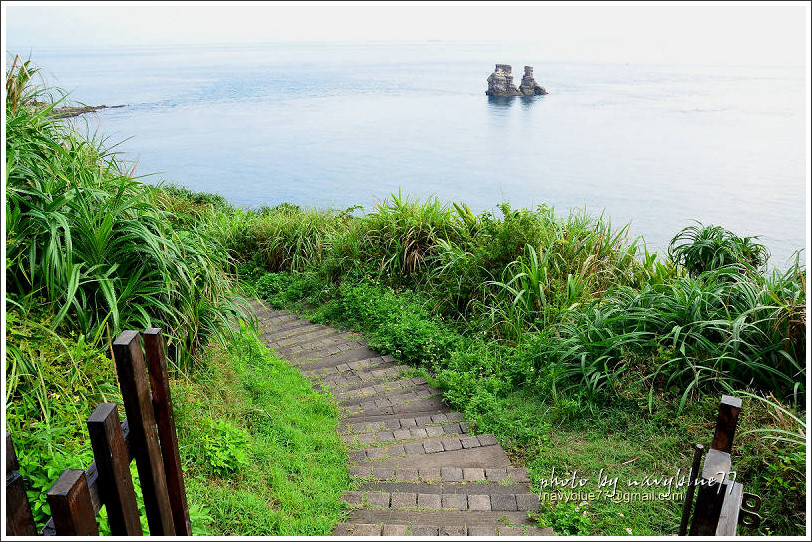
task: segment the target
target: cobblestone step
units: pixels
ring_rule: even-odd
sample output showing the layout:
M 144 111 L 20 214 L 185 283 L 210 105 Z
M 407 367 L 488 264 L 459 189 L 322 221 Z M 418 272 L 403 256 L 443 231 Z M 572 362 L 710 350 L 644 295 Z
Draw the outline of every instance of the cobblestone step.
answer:
M 422 386 L 428 386 L 428 382 L 422 377 L 413 377 L 409 378 L 402 378 L 395 380 L 390 380 L 357 388 L 352 388 L 348 390 L 339 390 L 333 389 L 334 396 L 338 399 L 344 402 L 351 400 L 362 400 L 366 398 L 388 394 L 405 390 L 412 390 Z M 441 391 L 434 388 L 438 394 Z
M 269 314 L 261 318 L 261 322 L 269 327 L 276 328 L 280 326 L 285 322 L 299 320 L 298 316 L 294 314 L 288 313 L 284 311 L 274 311 L 271 313 L 266 313 Z
M 452 466 L 439 468 L 435 467 L 418 467 L 412 468 L 394 467 L 384 467 L 376 465 L 362 465 L 350 468 L 350 476 L 371 481 L 384 482 L 388 481 L 405 482 L 439 483 L 468 482 L 481 482 L 494 483 L 508 484 L 515 483 L 529 483 L 529 479 L 526 469 L 510 467 L 493 468 L 475 467 L 464 468 Z
M 539 529 L 528 517 L 526 511 L 502 511 L 448 510 L 437 511 L 427 510 L 402 510 L 382 509 L 378 510 L 356 509 L 350 513 L 348 524 L 360 524 L 380 526 L 379 535 L 385 525 L 411 525 L 412 535 L 439 536 L 440 529 L 446 529 L 446 533 L 453 533 L 459 536 L 483 536 L 496 534 L 514 536 L 530 535 L 541 536 L 549 536 L 553 534 L 550 529 Z M 377 536 L 374 534 L 366 534 L 366 536 Z M 437 532 L 430 529 L 436 528 Z
M 348 433 L 341 436 L 342 440 L 350 446 L 361 447 L 368 445 L 373 445 L 382 443 L 403 441 L 433 437 L 444 436 L 457 436 L 463 439 L 467 433 L 468 424 L 455 422 L 438 425 L 430 425 L 422 427 L 412 427 L 405 429 L 386 430 L 362 433 Z M 470 442 L 468 447 L 475 447 L 474 443 Z
M 291 347 L 286 354 L 286 358 L 292 366 L 297 367 L 309 362 L 316 362 L 333 355 L 362 346 L 360 342 L 339 334 L 334 335 L 335 339 L 318 344 L 314 349 L 311 345 L 305 345 L 299 344 Z
M 356 345 L 338 353 L 314 360 L 306 360 L 295 365 L 303 371 L 312 370 L 316 370 L 321 368 L 334 367 L 352 362 L 379 356 L 379 353 L 362 345 Z
M 457 482 L 422 482 L 410 480 L 394 481 L 360 481 L 357 489 L 360 491 L 393 493 L 397 492 L 451 494 L 483 494 L 487 495 L 500 494 L 526 494 L 533 493 L 528 482 L 514 482 L 509 478 L 505 478 L 499 481 L 490 481 L 485 478 L 484 469 L 461 469 L 468 472 L 463 473 L 464 480 Z M 418 476 L 415 472 L 411 476 Z
M 459 493 L 413 492 L 406 491 L 392 492 L 346 491 L 342 495 L 342 501 L 348 504 L 351 508 L 413 510 L 458 510 L 515 512 L 516 511 L 538 511 L 540 503 L 539 495 L 532 493 L 497 493 L 493 494 L 475 493 Z
M 429 437 L 403 443 L 386 446 L 376 446 L 353 450 L 349 452 L 349 461 L 360 462 L 379 459 L 386 457 L 401 457 L 461 450 L 475 449 L 485 446 L 499 446 L 493 435 L 486 434 L 477 436 L 470 435 L 466 436 L 453 436 L 445 435 L 437 437 Z
M 415 524 L 396 524 L 392 523 L 380 524 L 353 524 L 345 523 L 337 526 L 333 534 L 335 536 L 392 536 L 396 537 L 413 536 L 484 536 L 488 537 L 501 536 L 553 536 L 552 530 L 548 528 L 529 527 L 525 524 L 521 527 L 497 526 L 442 526 Z
M 503 449 L 498 444 L 470 449 L 446 450 L 438 452 L 396 455 L 388 455 L 376 448 L 362 451 L 367 453 L 362 457 L 354 451 L 348 452 L 350 466 L 366 466 L 404 469 L 405 468 L 441 468 L 445 467 L 468 468 L 506 468 L 511 466 L 510 461 Z
M 338 371 L 320 380 L 331 388 L 334 394 L 346 394 L 362 388 L 371 387 L 378 385 L 391 385 L 399 381 L 411 378 L 417 378 L 410 370 L 395 362 L 383 361 L 377 357 L 377 362 L 373 360 L 361 360 L 370 362 L 364 367 L 351 369 L 342 372 L 343 365 L 337 366 Z
M 402 373 L 408 369 L 400 365 L 394 364 L 388 364 L 390 365 L 370 366 L 369 370 L 357 369 L 350 369 L 348 377 L 351 375 L 360 379 L 356 383 L 347 385 L 346 387 L 359 386 L 358 382 L 365 385 L 372 385 L 395 380 L 400 378 Z M 338 374 L 339 372 L 346 373 L 347 371 L 342 371 L 339 367 L 343 368 L 343 366 L 337 366 L 334 368 L 328 367 L 323 369 L 323 374 L 327 377 Z M 327 380 L 322 377 L 321 381 Z M 313 379 L 319 381 L 319 378 Z
M 284 357 L 291 365 L 295 365 L 294 360 L 298 360 L 297 356 L 306 356 L 319 357 L 322 350 L 328 350 L 330 346 L 337 344 L 343 344 L 348 342 L 352 338 L 345 333 L 335 330 L 332 332 L 325 333 L 310 339 L 304 340 L 291 341 L 281 345 L 272 346 L 280 356 Z
M 387 430 L 406 429 L 435 426 L 450 423 L 465 423 L 463 415 L 457 412 L 449 411 L 420 415 L 413 417 L 394 417 L 384 420 L 342 422 L 339 426 L 339 433 L 346 434 L 374 432 Z
M 280 348 L 307 341 L 329 334 L 334 334 L 339 332 L 333 328 L 313 324 L 305 320 L 295 320 L 282 327 L 273 327 L 267 330 L 262 336 L 263 340 Z
M 286 316 L 291 314 L 283 310 L 275 310 L 271 308 L 259 308 L 258 310 L 254 310 L 254 315 L 260 324 L 264 323 L 269 326 L 273 326 L 276 319 L 282 316 Z
M 344 414 L 347 421 L 354 422 L 379 421 L 394 417 L 403 418 L 411 414 L 416 415 L 433 414 L 437 414 L 450 411 L 449 407 L 445 404 L 439 396 L 431 396 L 429 397 L 419 398 L 409 402 L 395 405 L 369 405 Z
M 303 373 L 311 380 L 320 382 L 335 388 L 340 388 L 352 385 L 358 382 L 363 382 L 360 375 L 380 368 L 393 367 L 401 369 L 403 366 L 396 363 L 391 356 L 383 356 L 377 354 L 367 358 L 340 363 L 331 367 L 317 367 L 313 368 L 305 367 L 300 367 L 299 370 Z
M 335 396 L 336 401 L 341 407 L 350 408 L 363 405 L 368 405 L 373 403 L 377 406 L 382 405 L 393 405 L 402 404 L 417 399 L 425 397 L 438 396 L 442 396 L 442 391 L 436 388 L 430 386 L 427 382 L 423 381 L 422 383 L 414 383 L 393 389 L 387 392 L 370 393 L 347 397 Z
M 272 323 L 266 326 L 263 335 L 268 337 L 269 340 L 274 340 L 297 333 L 295 330 L 299 330 L 299 333 L 316 328 L 316 325 L 308 320 L 302 318 L 294 317 L 294 318 L 278 322 Z M 326 326 L 318 326 L 324 328 Z

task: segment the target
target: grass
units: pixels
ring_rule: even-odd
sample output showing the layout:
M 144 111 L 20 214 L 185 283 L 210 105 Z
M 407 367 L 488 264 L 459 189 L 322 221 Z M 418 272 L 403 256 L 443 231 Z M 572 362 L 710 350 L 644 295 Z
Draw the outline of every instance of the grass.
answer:
M 580 386 L 595 395 L 613 387 L 630 367 L 646 366 L 641 375 L 652 387 L 678 390 L 681 408 L 692 398 L 737 386 L 775 392 L 778 398 L 798 404 L 805 392 L 805 334 L 806 272 L 799 259 L 786 270 L 763 271 L 766 249 L 751 238 L 741 238 L 718 226 L 689 226 L 675 236 L 667 259 L 648 252 L 641 239 L 627 240 L 628 226 L 613 229 L 610 220 L 576 211 L 562 218 L 543 205 L 534 210 L 515 210 L 503 203 L 500 218 L 486 212 L 476 217 L 462 204 L 447 205 L 431 200 L 423 203 L 396 195 L 378 205 L 374 212 L 358 217 L 330 210 L 307 211 L 287 206 L 257 212 L 218 210 L 207 219 L 225 246 L 252 247 L 250 256 L 234 253 L 245 277 L 258 279 L 263 272 L 285 270 L 305 275 L 323 295 L 310 301 L 321 304 L 333 286 L 339 288 L 365 281 L 391 288 L 392 294 L 421 296 L 424 312 L 447 322 L 461 335 L 483 337 L 508 346 L 532 343 L 537 353 L 527 370 L 552 379 L 553 391 Z M 420 360 L 431 365 L 443 349 Z M 402 340 L 393 351 L 411 348 L 408 340 Z M 715 240 L 712 253 L 706 247 L 709 238 Z M 346 318 L 358 320 L 361 316 L 349 313 Z
M 206 522 L 207 534 L 223 536 L 327 536 L 342 516 L 341 491 L 350 486 L 346 466 L 347 458 L 336 429 L 338 417 L 336 410 L 327 397 L 313 391 L 309 382 L 296 370 L 273 356 L 251 331 L 246 330 L 227 348 L 215 348 L 205 370 L 196 371 L 191 380 L 173 385 L 178 418 L 181 453 L 187 466 L 186 485 L 190 501 L 205 503 L 212 520 Z M 212 420 L 211 425 L 201 425 L 198 420 Z

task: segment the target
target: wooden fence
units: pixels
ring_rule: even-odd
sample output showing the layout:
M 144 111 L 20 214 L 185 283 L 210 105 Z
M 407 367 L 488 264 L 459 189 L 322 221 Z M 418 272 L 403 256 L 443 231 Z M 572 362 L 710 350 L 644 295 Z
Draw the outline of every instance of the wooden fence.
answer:
M 762 520 L 757 512 L 761 504 L 760 496 L 744 492 L 742 484 L 736 481 L 730 454 L 742 404 L 741 399 L 723 394 L 721 401 L 713 439 L 700 474 L 699 468 L 704 449 L 701 444 L 696 444 L 690 478 L 690 482 L 683 505 L 683 512 L 679 535 L 702 536 L 735 536 L 739 523 L 756 529 Z M 696 489 L 696 498 L 689 532 L 688 523 Z
M 63 472 L 47 493 L 52 516 L 39 535 L 85 536 L 98 534 L 97 515 L 102 506 L 106 507 L 109 525 L 113 535 L 143 535 L 129 463 L 134 459 L 139 477 L 150 535 L 192 535 L 178 447 L 161 330 L 154 327 L 143 332 L 144 351 L 141 344 L 141 333 L 129 330 L 122 332 L 113 343 L 113 352 L 127 419 L 120 423 L 116 403 L 101 403 L 88 418 L 87 425 L 95 460 L 87 470 L 69 469 Z M 37 531 L 30 508 L 10 434 L 6 433 L 6 535 L 36 535 Z

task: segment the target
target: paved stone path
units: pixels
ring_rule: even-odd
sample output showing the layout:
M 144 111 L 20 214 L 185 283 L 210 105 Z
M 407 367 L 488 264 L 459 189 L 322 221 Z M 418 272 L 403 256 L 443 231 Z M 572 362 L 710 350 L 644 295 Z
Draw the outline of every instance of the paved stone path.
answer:
M 443 402 L 441 391 L 428 385 L 424 379 L 409 376 L 407 367 L 400 365 L 390 356 L 383 356 L 368 347 L 358 334 L 312 323 L 287 312 L 273 310 L 255 302 L 254 307 L 264 343 L 314 382 L 314 387 L 326 386 L 333 394 L 341 410 L 340 432 L 349 449 L 350 475 L 361 480 L 360 491 L 344 491 L 343 498 L 352 509 L 347 522 L 336 526 L 333 535 L 387 536 L 421 535 L 484 536 L 553 535 L 552 529 L 536 528 L 526 512 L 539 509 L 539 496 L 531 492 L 526 471 L 512 466 L 505 452 L 492 435 L 471 433 L 461 414 L 454 412 Z

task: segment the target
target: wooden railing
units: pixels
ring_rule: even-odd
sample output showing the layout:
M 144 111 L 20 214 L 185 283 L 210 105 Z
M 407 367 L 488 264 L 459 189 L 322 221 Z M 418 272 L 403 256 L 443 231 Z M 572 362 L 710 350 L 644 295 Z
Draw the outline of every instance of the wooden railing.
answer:
M 161 330 L 153 328 L 143 332 L 144 352 L 141 345 L 141 333 L 129 330 L 122 332 L 112 345 L 126 417 L 120 423 L 116 403 L 101 403 L 86 421 L 95 460 L 87 470 L 66 469 L 46 494 L 52 515 L 40 535 L 85 536 L 98 534 L 97 515 L 102 506 L 106 507 L 109 525 L 112 535 L 143 535 L 130 468 L 131 460 L 136 462 L 150 535 L 192 535 L 179 454 Z M 37 535 L 36 529 L 10 434 L 6 432 L 6 535 Z
M 679 535 L 702 536 L 735 536 L 739 524 L 754 528 L 760 524 L 761 518 L 757 512 L 761 504 L 761 499 L 757 495 L 744 492 L 743 485 L 735 480 L 736 474 L 732 467 L 731 454 L 734 436 L 742 403 L 740 398 L 724 395 L 721 400 L 713 439 L 700 474 L 699 467 L 704 449 L 701 444 L 695 444 L 693 465 L 691 470 L 689 487 L 683 505 L 683 512 Z M 696 498 L 689 532 L 688 523 L 695 490 Z

